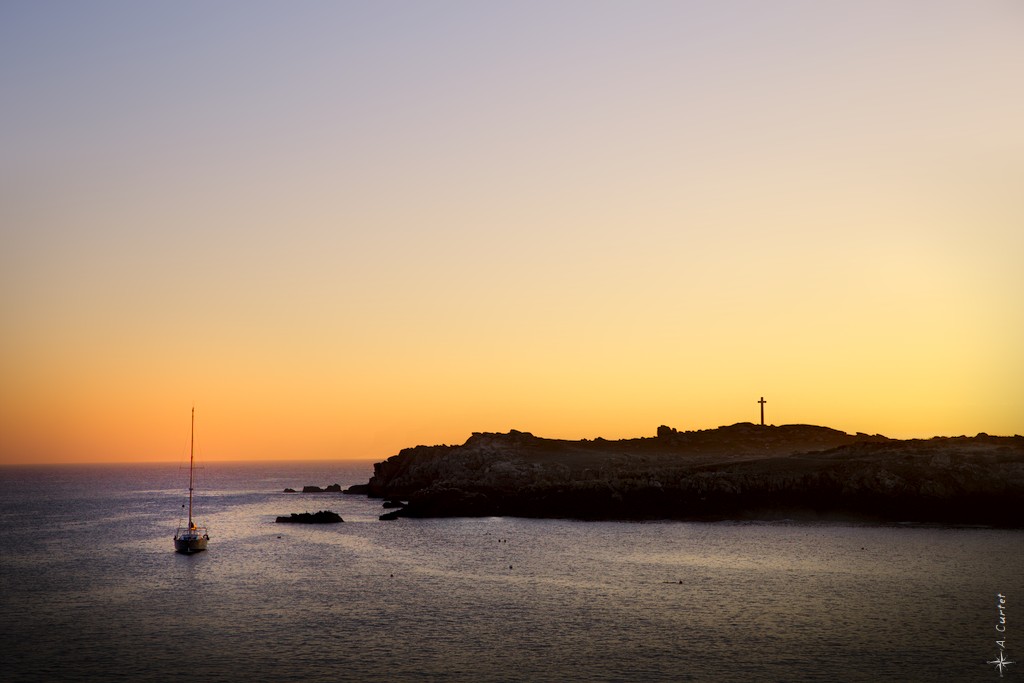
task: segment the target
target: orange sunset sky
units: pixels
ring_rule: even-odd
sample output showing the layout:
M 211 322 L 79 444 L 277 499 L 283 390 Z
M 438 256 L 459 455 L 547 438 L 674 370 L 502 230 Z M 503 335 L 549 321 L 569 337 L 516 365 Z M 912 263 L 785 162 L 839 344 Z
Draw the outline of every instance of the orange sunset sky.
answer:
M 413 444 L 461 443 L 473 432 L 519 429 L 554 438 L 651 436 L 660 423 L 692 430 L 758 419 L 757 398 L 765 395 L 767 422 L 818 424 L 897 437 L 1024 432 L 1024 7 L 1015 1 L 709 2 L 555 2 L 346 2 L 2 3 L 0 16 L 0 463 L 177 460 L 188 448 L 189 410 L 196 404 L 197 442 L 205 459 L 385 458 Z

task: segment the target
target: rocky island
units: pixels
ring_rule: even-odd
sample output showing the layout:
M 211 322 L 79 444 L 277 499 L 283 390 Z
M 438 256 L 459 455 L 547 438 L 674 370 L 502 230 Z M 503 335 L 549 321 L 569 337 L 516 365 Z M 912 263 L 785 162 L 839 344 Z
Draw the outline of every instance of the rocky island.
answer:
M 322 493 L 341 492 L 341 485 L 336 483 L 323 488 L 313 485 L 307 485 L 302 488 L 301 493 Z M 284 489 L 283 493 L 296 493 L 295 489 L 289 487 Z
M 278 516 L 275 521 L 279 523 L 321 524 L 332 523 L 340 523 L 344 521 L 339 514 L 329 510 L 312 513 L 293 513 L 289 516 Z
M 654 437 L 610 441 L 601 439 L 575 441 L 540 438 L 527 432 L 475 433 L 462 445 L 416 446 L 376 464 L 370 482 L 345 491 L 408 503 L 386 514 L 390 517 L 497 516 L 621 520 L 807 519 L 1024 526 L 1024 437 L 967 436 L 901 440 L 810 425 L 769 426 L 741 423 L 709 430 L 680 431 L 663 425 Z

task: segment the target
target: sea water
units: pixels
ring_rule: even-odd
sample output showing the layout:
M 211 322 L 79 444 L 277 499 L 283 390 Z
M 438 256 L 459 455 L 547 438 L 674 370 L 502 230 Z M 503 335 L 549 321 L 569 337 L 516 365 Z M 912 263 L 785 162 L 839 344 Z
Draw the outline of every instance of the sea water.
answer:
M 1004 667 L 1003 679 L 1024 681 L 1024 555 L 1024 531 L 979 528 L 789 523 L 588 522 L 499 518 L 378 521 L 382 501 L 351 495 L 283 493 L 288 486 L 366 483 L 371 463 L 210 463 L 197 473 L 196 518 L 210 527 L 209 551 L 189 556 L 174 553 L 172 537 L 182 516 L 188 472 L 174 465 L 0 467 L 0 678 L 6 681 L 166 681 L 194 673 L 206 681 L 998 681 L 997 657 L 1020 662 Z M 322 509 L 339 512 L 344 524 L 315 526 L 275 524 L 276 516 Z

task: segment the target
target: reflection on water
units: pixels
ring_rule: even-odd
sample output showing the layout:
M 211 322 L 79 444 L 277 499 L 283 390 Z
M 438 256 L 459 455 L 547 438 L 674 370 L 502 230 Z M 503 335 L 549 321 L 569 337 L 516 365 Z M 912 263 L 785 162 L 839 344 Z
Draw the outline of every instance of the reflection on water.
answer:
M 7 680 L 165 680 L 199 649 L 204 680 L 571 680 L 580 681 L 631 680 L 993 680 L 999 674 L 986 662 L 996 657 L 994 595 L 1024 595 L 1024 532 L 1001 530 L 771 523 L 622 523 L 488 518 L 378 522 L 379 501 L 336 494 L 282 494 L 286 486 L 365 483 L 369 465 L 295 463 L 290 465 L 207 466 L 196 501 L 198 517 L 211 528 L 210 551 L 193 556 L 174 554 L 171 541 L 182 501 L 177 467 L 0 469 L 0 626 Z M 276 525 L 276 515 L 321 509 L 339 511 L 347 522 L 325 526 Z M 1010 633 L 1008 659 L 1020 658 Z

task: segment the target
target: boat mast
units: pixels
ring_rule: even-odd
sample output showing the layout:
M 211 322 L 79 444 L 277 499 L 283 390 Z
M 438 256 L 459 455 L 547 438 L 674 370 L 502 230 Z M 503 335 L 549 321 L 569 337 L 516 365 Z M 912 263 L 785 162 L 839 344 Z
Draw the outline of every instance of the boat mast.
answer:
M 194 444 L 194 405 L 192 409 L 191 422 L 190 447 L 190 469 L 189 492 L 189 524 L 188 528 L 191 530 L 193 526 L 192 519 L 193 478 Z

